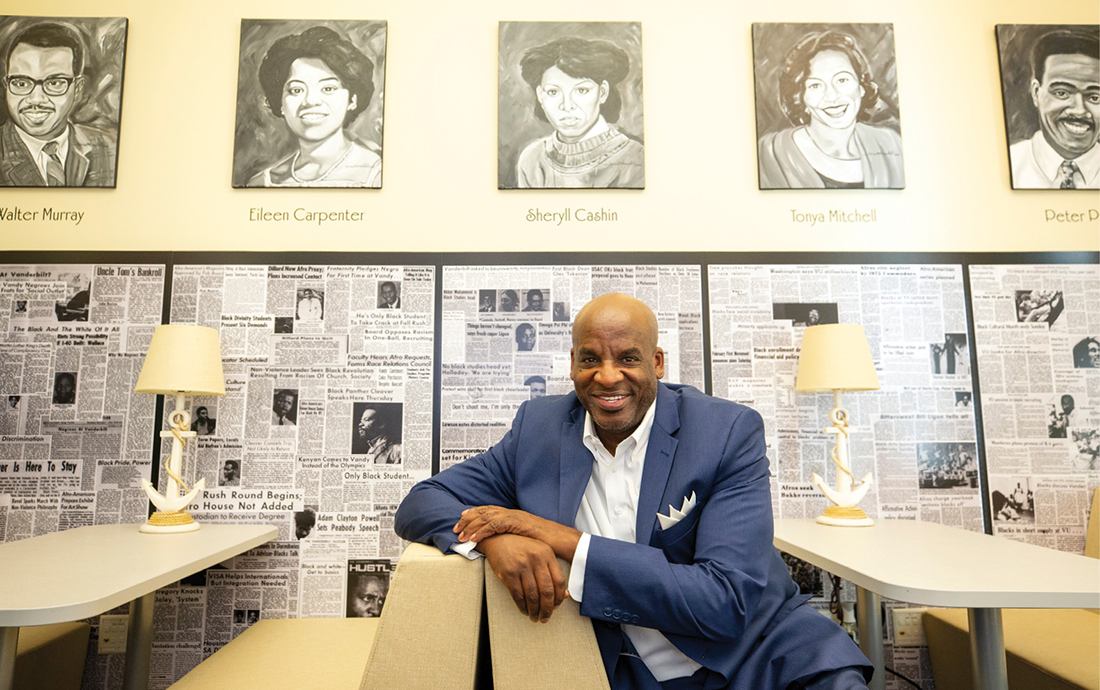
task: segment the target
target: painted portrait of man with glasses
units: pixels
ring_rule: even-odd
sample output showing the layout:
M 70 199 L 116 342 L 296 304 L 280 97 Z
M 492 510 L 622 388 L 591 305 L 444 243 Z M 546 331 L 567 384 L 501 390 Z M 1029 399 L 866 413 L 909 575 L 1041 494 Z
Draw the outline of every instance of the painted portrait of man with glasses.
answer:
M 39 187 L 114 187 L 116 178 L 118 127 L 126 29 L 126 19 L 48 19 L 21 17 L 0 17 L 0 46 L 4 60 L 3 86 L 6 106 L 0 130 L 0 186 Z

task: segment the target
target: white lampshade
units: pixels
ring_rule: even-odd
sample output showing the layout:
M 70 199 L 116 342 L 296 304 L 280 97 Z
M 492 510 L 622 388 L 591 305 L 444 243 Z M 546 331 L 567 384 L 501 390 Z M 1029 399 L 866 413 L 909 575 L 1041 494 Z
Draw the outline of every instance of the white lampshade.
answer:
M 806 327 L 804 331 L 795 389 L 800 392 L 812 392 L 876 390 L 880 387 L 863 326 L 857 324 L 829 324 Z
M 159 325 L 154 332 L 144 364 L 134 391 L 141 393 L 172 395 L 182 394 L 197 395 L 225 395 L 225 390 L 218 330 L 196 325 Z

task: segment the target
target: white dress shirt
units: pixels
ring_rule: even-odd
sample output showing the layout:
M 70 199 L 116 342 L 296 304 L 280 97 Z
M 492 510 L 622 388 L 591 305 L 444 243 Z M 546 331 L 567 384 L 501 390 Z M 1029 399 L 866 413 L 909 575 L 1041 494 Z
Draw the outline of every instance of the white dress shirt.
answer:
M 1064 160 L 1048 143 L 1040 129 L 1032 138 L 1018 142 L 1010 147 L 1010 160 L 1014 188 L 1059 188 L 1061 180 L 1059 169 Z M 1080 171 L 1073 176 L 1078 189 L 1100 189 L 1100 144 L 1096 144 L 1085 153 L 1073 160 Z
M 43 150 L 49 140 L 40 140 L 25 133 L 19 127 L 14 128 L 23 142 L 27 147 L 43 179 L 48 181 L 47 162 L 48 157 Z M 52 141 L 57 141 L 58 147 L 57 154 L 60 159 L 62 170 L 64 169 L 69 147 L 69 136 L 70 128 L 66 127 L 61 135 Z
M 656 408 L 654 402 L 634 433 L 618 445 L 613 456 L 598 438 L 591 414 L 586 413 L 583 443 L 594 456 L 592 475 L 581 501 L 574 526 L 583 533 L 574 555 L 568 585 L 570 597 L 579 602 L 583 599 L 584 578 L 591 535 L 631 542 L 636 542 L 636 517 L 645 457 Z M 654 629 L 622 624 L 623 629 L 648 669 L 659 682 L 691 675 L 702 666 L 681 652 L 660 632 Z

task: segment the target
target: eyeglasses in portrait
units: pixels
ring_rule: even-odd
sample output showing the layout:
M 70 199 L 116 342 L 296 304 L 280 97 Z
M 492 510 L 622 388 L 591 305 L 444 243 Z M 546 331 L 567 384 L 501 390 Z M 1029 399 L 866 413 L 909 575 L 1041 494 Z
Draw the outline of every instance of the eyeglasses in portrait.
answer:
M 381 188 L 382 182 L 383 103 L 387 25 L 386 21 L 342 21 L 242 19 L 241 30 L 237 109 L 232 182 L 234 187 L 300 187 Z
M 1000 60 L 1001 80 L 1012 189 L 1100 189 L 1100 33 L 1100 25 L 997 25 L 996 34 Z
M 0 187 L 115 187 L 125 54 L 128 22 L 126 18 L 0 16 L 0 49 L 4 58 L 3 85 L 6 106 L 0 121 Z
M 905 187 L 893 28 L 893 24 L 817 24 L 753 23 L 759 178 L 759 189 L 811 189 L 880 188 L 901 189 Z
M 631 22 L 501 22 L 499 26 L 498 188 L 610 188 L 645 189 L 643 125 L 641 23 Z

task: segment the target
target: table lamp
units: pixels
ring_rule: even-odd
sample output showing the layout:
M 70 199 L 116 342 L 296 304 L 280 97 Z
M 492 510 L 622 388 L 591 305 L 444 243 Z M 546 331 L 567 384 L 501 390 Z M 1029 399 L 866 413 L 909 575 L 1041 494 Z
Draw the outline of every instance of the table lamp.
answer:
M 824 514 L 817 518 L 817 523 L 841 526 L 869 526 L 875 523 L 857 505 L 870 488 L 873 474 L 867 473 L 855 488 L 849 455 L 849 413 L 841 405 L 841 391 L 877 390 L 880 386 L 863 327 L 858 324 L 831 324 L 806 327 L 804 331 L 795 388 L 800 392 L 833 392 L 834 406 L 830 413 L 831 426 L 824 428 L 824 433 L 835 434 L 835 444 L 830 455 L 837 468 L 836 489 L 830 488 L 818 474 L 813 473 L 813 482 L 833 504 L 826 507 Z
M 148 533 L 172 533 L 198 530 L 199 526 L 185 509 L 205 487 L 205 478 L 201 479 L 190 489 L 181 477 L 182 451 L 187 439 L 196 437 L 196 432 L 190 429 L 191 415 L 184 407 L 184 395 L 225 395 L 218 330 L 195 325 L 160 325 L 155 330 L 134 392 L 175 396 L 175 408 L 169 415 L 169 430 L 160 432 L 161 439 L 172 438 L 172 451 L 165 465 L 168 477 L 166 493 L 160 494 L 148 479 L 143 479 L 143 488 L 157 510 L 139 530 Z

